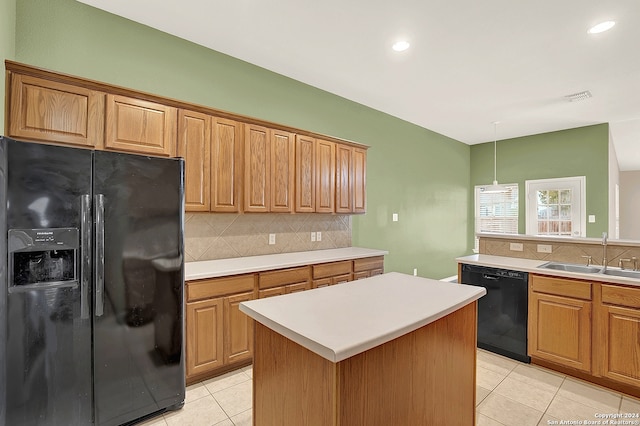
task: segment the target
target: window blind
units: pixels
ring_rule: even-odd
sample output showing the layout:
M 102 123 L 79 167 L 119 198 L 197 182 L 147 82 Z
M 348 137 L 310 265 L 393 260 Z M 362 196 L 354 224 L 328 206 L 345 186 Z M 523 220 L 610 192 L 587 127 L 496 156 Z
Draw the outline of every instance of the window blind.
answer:
M 502 233 L 509 234 L 518 232 L 518 214 L 519 210 L 518 201 L 518 184 L 507 184 L 503 185 L 507 190 L 507 192 L 501 193 L 484 193 L 486 186 L 475 186 L 475 233 L 483 232 Z M 475 250 L 477 251 L 479 247 L 479 240 L 476 236 L 475 241 Z

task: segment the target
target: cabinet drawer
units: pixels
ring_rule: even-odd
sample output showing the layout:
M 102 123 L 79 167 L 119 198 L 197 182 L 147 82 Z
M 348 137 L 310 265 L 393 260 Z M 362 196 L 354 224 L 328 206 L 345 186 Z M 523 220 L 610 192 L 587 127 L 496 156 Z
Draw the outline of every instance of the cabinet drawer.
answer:
M 352 261 L 344 261 L 314 265 L 313 266 L 313 278 L 315 279 L 333 276 L 337 275 L 341 275 L 350 274 L 352 269 Z
M 592 300 L 591 283 L 589 282 L 569 279 L 549 277 L 545 276 L 531 275 L 531 284 L 532 290 L 536 292 L 571 297 L 587 300 Z
M 612 285 L 602 284 L 602 303 L 629 307 L 634 308 L 640 308 L 640 288 L 634 288 Z
M 358 272 L 376 269 L 383 269 L 384 259 L 383 255 L 378 257 L 374 257 L 359 259 L 354 260 L 353 271 Z
M 247 275 L 243 275 L 228 277 L 193 281 L 187 282 L 187 302 L 221 296 L 229 294 L 253 291 L 255 283 L 255 277 L 252 273 Z
M 308 267 L 299 267 L 295 268 L 265 272 L 261 272 L 259 275 L 259 288 L 261 289 L 309 281 L 310 277 Z

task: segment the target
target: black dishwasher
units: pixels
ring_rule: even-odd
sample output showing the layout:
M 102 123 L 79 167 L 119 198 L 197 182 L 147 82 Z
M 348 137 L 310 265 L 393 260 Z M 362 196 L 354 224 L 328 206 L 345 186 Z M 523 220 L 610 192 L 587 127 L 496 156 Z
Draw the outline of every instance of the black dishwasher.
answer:
M 462 264 L 461 282 L 465 284 L 484 287 L 488 291 L 486 295 L 478 300 L 478 332 L 477 347 L 520 361 L 530 363 L 530 358 L 527 354 L 527 324 L 528 302 L 528 273 L 524 272 L 474 265 Z

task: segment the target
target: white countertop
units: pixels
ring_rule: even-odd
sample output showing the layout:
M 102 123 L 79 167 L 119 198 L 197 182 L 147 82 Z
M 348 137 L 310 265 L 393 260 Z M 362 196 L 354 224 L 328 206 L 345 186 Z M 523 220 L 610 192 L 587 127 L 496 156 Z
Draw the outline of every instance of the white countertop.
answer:
M 185 263 L 185 281 L 226 276 L 270 270 L 288 268 L 313 264 L 387 255 L 389 251 L 355 247 L 275 254 L 194 262 Z
M 338 362 L 385 343 L 437 320 L 482 297 L 486 292 L 485 288 L 445 282 L 393 272 L 347 283 L 263 299 L 259 299 L 240 303 L 240 310 L 264 325 L 319 355 L 333 362 Z
M 470 256 L 459 257 L 456 259 L 458 263 L 462 263 L 501 268 L 546 275 L 556 276 L 586 280 L 640 286 L 640 280 L 596 273 L 581 273 L 547 269 L 538 267 L 549 261 L 507 257 L 482 254 L 468 255 Z M 620 269 L 610 267 L 607 269 Z

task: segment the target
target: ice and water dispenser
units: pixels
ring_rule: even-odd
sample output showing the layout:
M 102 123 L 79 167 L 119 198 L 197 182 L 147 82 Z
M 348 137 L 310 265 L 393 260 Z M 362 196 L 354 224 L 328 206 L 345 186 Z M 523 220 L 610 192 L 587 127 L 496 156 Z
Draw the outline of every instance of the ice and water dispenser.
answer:
M 46 287 L 63 287 L 77 285 L 78 281 L 76 264 L 78 259 L 79 237 L 77 228 L 51 228 L 49 229 L 9 229 L 8 234 L 9 280 L 9 291 L 25 291 L 31 289 Z

